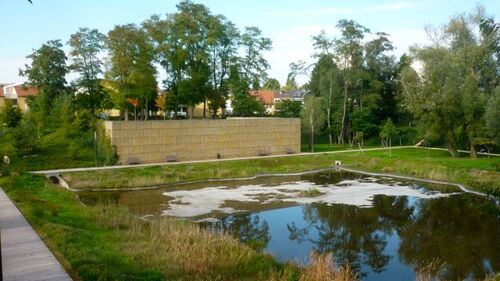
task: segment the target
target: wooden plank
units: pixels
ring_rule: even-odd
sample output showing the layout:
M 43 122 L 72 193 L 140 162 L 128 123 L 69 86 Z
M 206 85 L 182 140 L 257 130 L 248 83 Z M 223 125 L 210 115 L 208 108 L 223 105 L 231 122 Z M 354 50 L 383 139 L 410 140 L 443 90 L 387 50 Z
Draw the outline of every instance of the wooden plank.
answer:
M 37 281 L 42 280 L 63 281 L 67 281 L 71 280 L 70 276 L 65 272 L 61 265 L 8 197 L 0 187 L 0 216 L 1 250 L 3 281 L 13 281 L 30 280 Z

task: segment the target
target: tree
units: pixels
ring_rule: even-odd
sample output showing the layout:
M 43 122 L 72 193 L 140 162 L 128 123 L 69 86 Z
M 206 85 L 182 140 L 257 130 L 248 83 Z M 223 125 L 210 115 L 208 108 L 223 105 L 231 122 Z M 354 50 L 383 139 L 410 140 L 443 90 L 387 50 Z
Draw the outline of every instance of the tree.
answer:
M 272 41 L 268 38 L 262 36 L 262 31 L 256 27 L 246 27 L 244 32 L 241 36 L 241 45 L 244 56 L 240 60 L 240 64 L 242 68 L 242 76 L 245 78 L 252 89 L 257 90 L 260 88 L 261 83 L 267 79 L 267 75 L 266 71 L 270 67 L 268 61 L 263 57 L 263 52 L 268 51 L 272 49 Z
M 320 54 L 318 60 L 318 61 L 313 69 L 311 79 L 308 86 L 310 91 L 316 95 L 322 96 L 325 102 L 327 128 L 330 147 L 333 143 L 333 137 L 334 131 L 332 123 L 334 106 L 335 101 L 338 100 L 341 89 L 341 80 L 340 72 L 333 60 L 333 56 L 330 54 Z M 320 45 L 316 41 L 315 45 Z
M 36 131 L 36 127 L 30 122 L 23 120 L 16 128 L 13 133 L 13 145 L 16 151 L 20 155 L 27 155 L 35 152 L 40 149 L 40 140 Z
M 486 126 L 488 134 L 493 140 L 497 145 L 500 144 L 500 86 L 496 90 L 494 95 L 489 99 L 487 107 L 485 116 L 486 122 Z
M 359 71 L 363 62 L 363 40 L 366 33 L 369 33 L 369 29 L 351 20 L 340 20 L 336 26 L 341 31 L 341 36 L 337 38 L 332 42 L 336 53 L 336 60 L 342 70 L 343 84 L 344 97 L 342 114 L 341 129 L 338 137 L 339 143 L 343 143 L 346 135 L 348 135 L 348 128 L 347 124 L 348 118 L 347 105 L 349 93 L 354 86 L 359 75 Z
M 31 85 L 38 88 L 42 107 L 45 114 L 50 112 L 52 101 L 58 96 L 62 95 L 66 90 L 66 81 L 65 77 L 69 71 L 67 64 L 66 66 L 67 58 L 62 48 L 62 43 L 58 40 L 53 40 L 45 43 L 31 54 L 26 57 L 31 60 L 31 65 L 26 65 L 24 70 L 19 69 L 19 75 L 27 78 L 27 84 Z
M 219 108 L 225 109 L 225 105 L 229 95 L 229 79 L 231 66 L 235 64 L 237 60 L 236 55 L 239 37 L 239 31 L 232 22 L 228 20 L 223 15 L 210 16 L 208 24 L 208 48 L 210 72 L 211 91 L 208 97 L 210 108 L 214 119 Z M 205 115 L 205 108 L 206 100 L 204 100 L 204 117 Z
M 484 18 L 484 10 L 480 8 L 474 13 L 469 15 L 460 15 L 451 19 L 449 23 L 442 28 L 434 31 L 437 35 L 433 46 L 413 49 L 413 57 L 423 63 L 423 69 L 421 77 L 408 65 L 403 69 L 401 75 L 401 80 L 406 103 L 409 109 L 415 116 L 429 139 L 444 142 L 453 156 L 457 156 L 457 149 L 468 145 L 473 158 L 477 157 L 476 146 L 491 143 L 486 126 L 486 113 L 487 101 L 491 99 L 495 88 L 499 85 L 498 74 L 500 64 L 497 58 L 497 52 L 496 45 L 489 40 L 491 35 L 481 24 L 480 18 Z M 480 35 L 474 30 L 481 30 Z
M 391 119 L 387 119 L 383 124 L 381 127 L 380 131 L 380 135 L 381 141 L 384 147 L 389 147 L 389 151 L 391 154 L 392 140 L 397 133 L 397 129 L 393 123 Z
M 78 86 L 82 89 L 82 93 L 78 95 L 78 99 L 83 107 L 90 110 L 91 114 L 95 118 L 97 109 L 100 108 L 102 103 L 105 98 L 100 81 L 99 77 L 102 72 L 102 61 L 100 57 L 101 52 L 104 50 L 106 37 L 97 30 L 96 29 L 80 28 L 79 31 L 71 35 L 69 42 L 71 48 L 70 53 L 72 60 L 71 69 L 75 71 L 80 75 L 77 81 Z
M 303 108 L 301 112 L 302 125 L 304 129 L 308 132 L 309 136 L 309 145 L 312 153 L 314 151 L 314 137 L 319 131 L 324 123 L 324 114 L 322 114 L 321 106 L 323 101 L 321 97 L 317 97 L 310 94 L 305 97 L 304 104 Z
M 22 113 L 18 107 L 13 105 L 11 101 L 7 100 L 4 107 L 0 112 L 0 125 L 6 124 L 5 125 L 9 128 L 14 128 L 18 126 L 21 121 L 23 116 Z
M 287 99 L 286 100 L 282 100 L 277 102 L 275 106 L 275 115 L 279 117 L 292 118 L 300 117 L 300 113 L 302 108 L 302 104 L 300 101 L 296 101 Z
M 152 45 L 148 42 L 148 38 L 145 31 L 130 23 L 129 25 L 117 26 L 108 33 L 108 38 L 107 43 L 110 59 L 110 67 L 108 72 L 106 72 L 106 76 L 113 85 L 112 97 L 116 107 L 125 111 L 125 119 L 128 120 L 128 110 L 129 106 L 127 102 L 127 98 L 136 98 L 140 100 L 140 104 L 144 106 L 144 117 L 147 121 L 149 113 L 148 107 L 155 98 L 157 94 L 156 70 L 153 64 L 154 54 Z
M 168 110 L 167 103 L 167 94 L 164 94 L 159 96 L 155 99 L 155 103 L 156 107 L 162 111 L 163 111 L 164 115 L 164 119 L 166 119 L 167 113 L 167 108 Z
M 264 84 L 262 88 L 268 90 L 272 90 L 279 91 L 281 88 L 281 86 L 278 80 L 274 78 L 268 78 Z

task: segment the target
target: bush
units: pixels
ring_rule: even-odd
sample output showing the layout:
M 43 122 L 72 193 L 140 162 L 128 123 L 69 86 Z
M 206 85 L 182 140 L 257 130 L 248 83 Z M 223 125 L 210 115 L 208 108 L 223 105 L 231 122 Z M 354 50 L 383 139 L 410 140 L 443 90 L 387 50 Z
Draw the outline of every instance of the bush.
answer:
M 0 123 L 5 125 L 10 128 L 14 128 L 18 126 L 22 119 L 22 112 L 17 107 L 13 105 L 11 101 L 7 101 L 4 108 L 0 113 Z
M 41 142 L 38 136 L 36 128 L 33 124 L 25 121 L 22 121 L 19 125 L 13 132 L 13 145 L 16 151 L 20 155 L 27 155 L 35 152 L 39 150 Z
M 103 164 L 104 165 L 112 165 L 116 163 L 118 159 L 118 155 L 117 155 L 115 147 L 112 144 L 110 139 L 106 136 L 104 126 L 101 124 L 99 124 L 97 130 L 97 151 L 99 159 L 99 162 Z

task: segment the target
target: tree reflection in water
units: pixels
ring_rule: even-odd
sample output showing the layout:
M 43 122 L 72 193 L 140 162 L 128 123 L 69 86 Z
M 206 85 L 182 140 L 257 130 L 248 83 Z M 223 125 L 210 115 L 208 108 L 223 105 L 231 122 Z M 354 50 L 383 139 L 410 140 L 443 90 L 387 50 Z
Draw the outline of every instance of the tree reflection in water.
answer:
M 269 225 L 265 220 L 261 222 L 259 215 L 245 214 L 230 216 L 224 218 L 219 222 L 220 224 L 221 230 L 232 235 L 239 238 L 243 242 L 247 243 L 251 247 L 257 250 L 261 250 L 266 247 L 271 237 L 269 233 Z
M 462 280 L 468 278 L 474 279 L 483 278 L 487 275 L 500 271 L 500 219 L 497 213 L 493 214 L 483 207 L 490 205 L 484 199 L 470 196 L 462 196 L 454 196 L 437 200 L 422 200 L 417 203 L 419 212 L 415 216 L 410 224 L 401 231 L 401 242 L 399 253 L 403 261 L 414 268 L 421 268 L 436 260 L 444 265 L 440 273 L 443 280 Z
M 360 208 L 349 205 L 340 205 L 312 204 L 303 207 L 304 220 L 310 225 L 306 228 L 297 228 L 293 223 L 288 225 L 290 239 L 300 242 L 306 239 L 314 244 L 314 249 L 321 252 L 331 252 L 334 256 L 337 263 L 341 264 L 348 263 L 363 277 L 367 273 L 360 270 L 363 264 L 375 272 L 383 272 L 391 257 L 383 252 L 387 244 L 387 236 L 391 235 L 395 229 L 400 229 L 409 221 L 414 209 L 409 206 L 407 197 L 401 197 L 375 196 L 373 203 L 373 208 Z M 312 226 L 318 233 L 316 237 L 305 238 Z

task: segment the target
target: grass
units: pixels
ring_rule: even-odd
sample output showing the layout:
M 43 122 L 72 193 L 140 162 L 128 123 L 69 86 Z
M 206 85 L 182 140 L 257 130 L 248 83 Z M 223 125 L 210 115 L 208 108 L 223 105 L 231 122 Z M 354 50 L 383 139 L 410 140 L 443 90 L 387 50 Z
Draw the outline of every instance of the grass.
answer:
M 44 137 L 41 151 L 34 157 L 22 158 L 12 157 L 11 176 L 0 178 L 0 186 L 4 187 L 11 198 L 75 280 L 302 280 L 355 280 L 348 266 L 341 268 L 331 268 L 331 257 L 324 255 L 313 255 L 310 267 L 300 268 L 292 264 L 279 264 L 271 257 L 257 252 L 250 247 L 227 235 L 208 232 L 188 222 L 164 219 L 147 222 L 131 217 L 128 210 L 112 205 L 83 206 L 74 193 L 51 186 L 43 177 L 24 173 L 29 170 L 93 165 L 92 149 L 85 148 L 76 160 L 66 155 L 67 146 L 59 135 L 52 134 Z M 187 181 L 223 178 L 247 177 L 265 173 L 289 173 L 320 169 L 331 166 L 335 160 L 340 160 L 348 167 L 362 170 L 391 173 L 458 182 L 463 183 L 476 189 L 498 195 L 500 158 L 490 158 L 470 159 L 466 157 L 450 158 L 446 152 L 418 149 L 393 149 L 391 155 L 385 151 L 373 151 L 301 156 L 207 163 L 187 164 L 73 173 L 62 175 L 75 189 L 141 187 Z M 12 153 L 8 134 L 0 137 L 0 153 Z
M 69 183 L 72 188 L 81 189 L 109 189 L 142 187 L 162 185 L 184 181 L 229 178 L 249 177 L 261 174 L 294 173 L 330 167 L 335 160 L 340 160 L 347 167 L 355 169 L 376 172 L 390 173 L 429 179 L 461 183 L 473 189 L 495 195 L 500 197 L 500 157 L 482 157 L 478 159 L 472 159 L 464 155 L 458 158 L 452 158 L 446 151 L 431 150 L 416 148 L 405 148 L 403 149 L 392 149 L 391 155 L 386 150 L 374 151 L 354 151 L 347 153 L 313 155 L 244 160 L 208 163 L 166 165 L 140 168 L 129 168 L 110 170 L 67 173 L 62 176 Z
M 318 279 L 319 269 L 330 268 L 330 273 L 344 272 L 343 268 L 335 270 L 327 265 L 330 260 L 318 258 L 308 268 L 302 268 L 293 264 L 280 264 L 271 257 L 258 252 L 227 234 L 219 234 L 205 230 L 190 222 L 163 218 L 158 218 L 151 221 L 144 221 L 131 216 L 128 210 L 115 205 L 105 204 L 94 206 L 82 205 L 74 193 L 51 185 L 42 176 L 26 174 L 20 175 L 14 174 L 8 177 L 0 177 L 0 184 L 6 191 L 74 280 L 268 280 L 355 280 L 353 279 Z
M 309 188 L 308 190 L 302 191 L 301 190 L 300 197 L 317 197 L 323 195 L 324 193 L 315 188 Z

